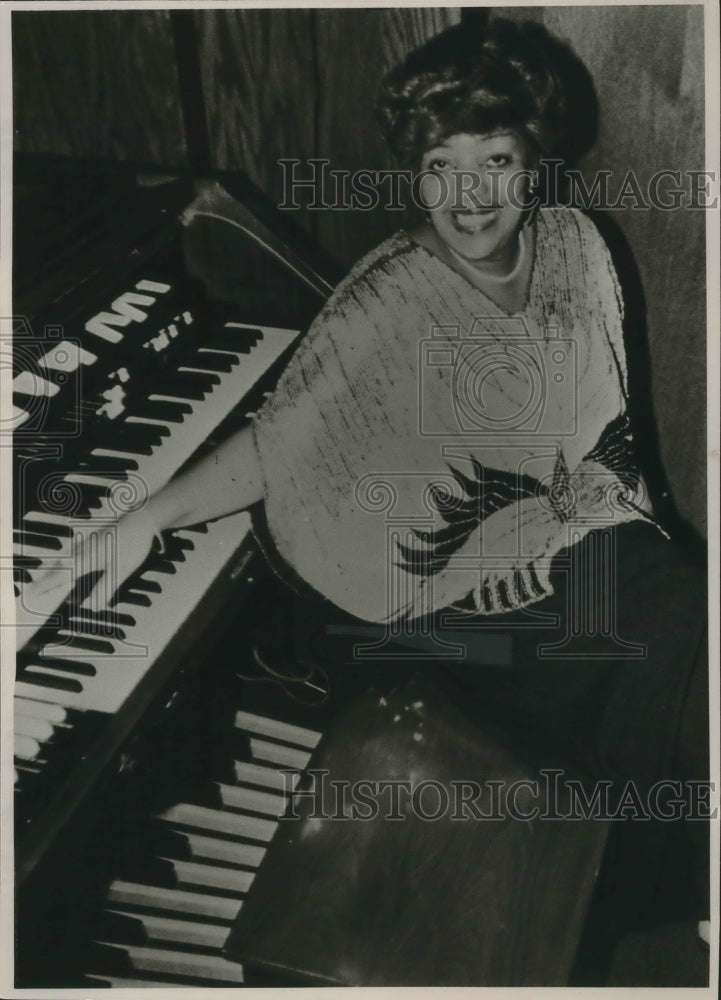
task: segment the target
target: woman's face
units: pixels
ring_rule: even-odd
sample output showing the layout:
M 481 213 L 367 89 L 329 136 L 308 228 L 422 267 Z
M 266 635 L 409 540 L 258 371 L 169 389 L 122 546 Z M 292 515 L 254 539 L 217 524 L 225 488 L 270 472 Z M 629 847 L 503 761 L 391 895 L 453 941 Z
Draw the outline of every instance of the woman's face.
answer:
M 529 168 L 525 144 L 513 130 L 501 130 L 486 135 L 456 134 L 423 155 L 421 167 L 426 174 L 421 181 L 420 195 L 428 210 L 430 221 L 437 234 L 447 246 L 468 260 L 480 266 L 484 263 L 497 264 L 512 260 L 515 253 L 517 235 L 522 224 L 524 207 L 528 194 L 528 175 L 518 173 Z

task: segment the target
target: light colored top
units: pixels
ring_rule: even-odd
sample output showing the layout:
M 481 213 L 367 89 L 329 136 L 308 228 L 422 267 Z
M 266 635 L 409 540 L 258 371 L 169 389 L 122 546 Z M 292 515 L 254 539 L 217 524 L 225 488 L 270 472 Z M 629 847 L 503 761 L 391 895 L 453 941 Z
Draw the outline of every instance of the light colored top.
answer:
M 281 555 L 309 585 L 343 609 L 370 622 L 414 617 L 454 604 L 485 615 L 529 605 L 552 592 L 548 571 L 554 554 L 592 529 L 646 516 L 633 492 L 637 482 L 626 410 L 626 367 L 622 336 L 622 299 L 608 251 L 593 224 L 575 209 L 541 209 L 536 220 L 535 252 L 526 306 L 510 315 L 461 274 L 401 230 L 354 266 L 316 319 L 255 422 L 256 443 L 265 479 L 265 508 L 271 535 Z

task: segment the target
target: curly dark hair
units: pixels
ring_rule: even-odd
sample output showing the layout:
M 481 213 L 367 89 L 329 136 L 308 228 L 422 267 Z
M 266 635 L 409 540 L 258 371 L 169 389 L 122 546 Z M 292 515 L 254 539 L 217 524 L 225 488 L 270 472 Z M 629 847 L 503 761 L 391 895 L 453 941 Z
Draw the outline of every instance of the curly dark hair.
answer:
M 402 162 L 417 166 L 423 153 L 455 134 L 484 134 L 501 127 L 514 128 L 530 145 L 533 155 L 568 157 L 571 152 L 567 74 L 570 67 L 578 70 L 581 65 L 565 44 L 550 35 L 542 25 L 532 22 L 515 22 L 498 17 L 490 22 L 482 37 L 460 24 L 442 32 L 411 53 L 384 80 L 377 104 L 377 117 L 390 148 Z

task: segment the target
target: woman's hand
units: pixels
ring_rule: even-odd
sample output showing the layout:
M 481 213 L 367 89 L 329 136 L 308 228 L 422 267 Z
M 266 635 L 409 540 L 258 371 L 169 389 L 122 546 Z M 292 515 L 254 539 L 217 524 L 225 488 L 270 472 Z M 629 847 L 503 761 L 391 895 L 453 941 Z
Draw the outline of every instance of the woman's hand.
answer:
M 34 573 L 27 597 L 32 603 L 58 607 L 80 580 L 92 575 L 96 582 L 83 604 L 96 610 L 107 606 L 112 597 L 125 580 L 136 572 L 149 555 L 158 529 L 149 504 L 122 516 L 116 521 L 89 520 L 79 522 L 63 556 L 46 563 Z

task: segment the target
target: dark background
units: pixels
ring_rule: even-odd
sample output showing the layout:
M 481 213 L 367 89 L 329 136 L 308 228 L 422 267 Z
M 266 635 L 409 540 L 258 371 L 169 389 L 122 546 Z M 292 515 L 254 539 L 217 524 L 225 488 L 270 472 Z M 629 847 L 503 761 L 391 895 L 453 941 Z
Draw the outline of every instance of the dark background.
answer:
M 189 62 L 177 58 L 171 11 L 35 11 L 13 13 L 14 133 L 16 151 L 149 164 L 173 169 L 201 166 L 243 170 L 274 199 L 282 197 L 279 157 L 326 157 L 334 169 L 384 168 L 390 164 L 371 112 L 380 76 L 410 49 L 461 17 L 460 9 L 385 8 L 362 10 L 200 10 L 188 15 L 199 68 L 197 94 L 206 115 L 208 142 L 187 130 L 180 95 L 186 87 Z M 585 175 L 602 168 L 614 171 L 610 189 L 632 168 L 643 186 L 656 170 L 703 170 L 704 130 L 703 8 L 681 5 L 466 9 L 469 30 L 478 30 L 486 15 L 537 19 L 570 44 L 590 70 L 601 110 L 598 141 L 583 163 Z M 697 533 L 706 533 L 705 379 L 706 375 L 705 220 L 703 211 L 624 210 L 610 213 L 632 250 L 644 293 L 635 295 L 632 312 L 642 315 L 645 297 L 648 359 L 641 360 L 653 396 L 638 395 L 641 410 L 656 417 L 661 455 L 678 512 Z M 397 213 L 300 210 L 294 218 L 346 267 L 402 223 Z

